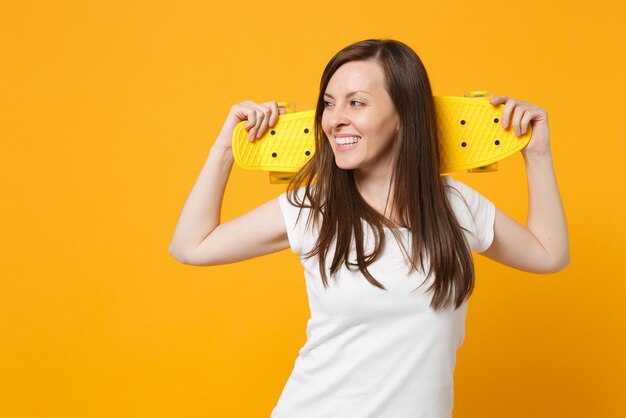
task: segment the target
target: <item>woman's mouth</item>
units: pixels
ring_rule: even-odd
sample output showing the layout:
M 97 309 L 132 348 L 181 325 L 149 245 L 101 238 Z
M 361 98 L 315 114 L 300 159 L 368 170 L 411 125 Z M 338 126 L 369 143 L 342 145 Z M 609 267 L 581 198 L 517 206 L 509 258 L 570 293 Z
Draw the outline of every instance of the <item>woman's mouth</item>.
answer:
M 354 149 L 357 145 L 361 138 L 356 136 L 354 137 L 345 137 L 335 138 L 336 148 L 339 151 L 348 151 Z

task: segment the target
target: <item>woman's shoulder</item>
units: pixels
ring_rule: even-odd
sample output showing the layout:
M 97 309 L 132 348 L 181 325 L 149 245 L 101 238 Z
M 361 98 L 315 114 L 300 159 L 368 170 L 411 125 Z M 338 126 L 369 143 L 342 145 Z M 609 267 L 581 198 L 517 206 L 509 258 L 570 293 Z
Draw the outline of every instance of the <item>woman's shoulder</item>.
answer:
M 307 196 L 306 187 L 299 187 L 301 188 L 288 189 L 279 196 L 279 203 L 286 225 L 292 251 L 296 253 L 302 253 L 302 251 L 310 246 L 311 236 L 310 238 L 311 214 L 310 202 Z
M 454 178 L 448 175 L 444 175 L 446 176 L 442 176 L 443 185 L 449 199 L 455 200 L 456 199 L 460 199 L 465 201 L 470 200 L 474 200 L 478 198 L 483 197 L 477 191 L 460 180 Z
M 495 207 L 493 203 L 478 192 L 463 182 L 446 175 L 443 180 L 449 203 L 460 225 L 467 233 L 467 237 L 469 241 L 471 249 L 478 252 L 484 251 L 490 244 L 493 237 L 493 227 L 495 216 Z
M 443 180 L 444 186 L 448 201 L 458 218 L 473 218 L 480 217 L 491 214 L 494 210 L 494 206 L 492 202 L 477 191 L 460 180 L 444 175 Z
M 465 186 L 467 187 L 463 182 L 450 176 L 451 175 L 442 175 L 441 178 L 445 186 L 456 188 L 460 186 Z
M 292 205 L 301 208 L 305 207 L 311 204 L 307 194 L 307 187 L 305 186 L 289 189 L 282 193 L 281 197 Z M 313 192 L 315 188 L 315 185 L 310 185 L 309 188 L 309 194 Z
M 299 218 L 309 219 L 312 211 L 313 206 L 310 197 L 314 198 L 312 195 L 314 191 L 314 185 L 310 185 L 308 191 L 306 186 L 294 188 L 290 188 L 281 194 L 278 199 L 282 210 L 291 214 L 294 218 L 301 219 Z

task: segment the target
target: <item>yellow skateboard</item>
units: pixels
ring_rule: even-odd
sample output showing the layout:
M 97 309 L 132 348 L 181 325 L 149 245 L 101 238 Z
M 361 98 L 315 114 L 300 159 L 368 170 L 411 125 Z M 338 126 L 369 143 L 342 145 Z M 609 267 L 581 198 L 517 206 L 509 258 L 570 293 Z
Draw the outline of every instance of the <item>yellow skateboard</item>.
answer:
M 501 112 L 504 104 L 494 106 L 489 103 L 490 93 L 483 91 L 465 93 L 470 97 L 434 96 L 439 137 L 441 144 L 441 174 L 459 171 L 481 172 L 497 170 L 497 162 L 524 148 L 530 140 L 532 132 L 530 127 L 524 135 L 517 137 L 511 128 L 504 130 L 501 125 Z M 244 127 L 247 121 L 240 122 L 236 127 L 233 134 L 233 149 L 235 161 L 241 168 L 251 170 L 270 171 L 270 183 L 286 183 L 310 159 L 315 151 L 314 120 L 315 110 L 296 112 L 289 102 L 278 103 L 286 109 L 286 113 L 280 116 L 274 127 L 268 129 L 264 135 L 253 142 L 248 141 L 248 134 Z

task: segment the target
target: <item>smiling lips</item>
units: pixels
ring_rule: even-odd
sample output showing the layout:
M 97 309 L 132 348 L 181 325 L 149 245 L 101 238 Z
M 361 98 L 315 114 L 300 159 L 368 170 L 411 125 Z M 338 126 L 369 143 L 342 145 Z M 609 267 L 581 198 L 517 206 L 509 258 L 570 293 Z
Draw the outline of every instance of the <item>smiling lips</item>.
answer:
M 343 136 L 341 137 L 335 137 L 336 146 L 337 151 L 347 151 L 355 148 L 360 140 L 361 138 L 357 136 Z
M 360 137 L 356 136 L 351 136 L 349 137 L 336 137 L 335 139 L 338 145 L 347 145 L 357 143 L 360 139 Z

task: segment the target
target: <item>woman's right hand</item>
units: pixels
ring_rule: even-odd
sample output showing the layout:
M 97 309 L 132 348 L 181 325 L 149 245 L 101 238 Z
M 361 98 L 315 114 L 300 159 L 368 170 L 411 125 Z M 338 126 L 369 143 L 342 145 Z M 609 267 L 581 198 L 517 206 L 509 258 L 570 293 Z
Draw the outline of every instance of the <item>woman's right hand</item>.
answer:
M 214 145 L 228 150 L 232 150 L 232 138 L 234 130 L 237 124 L 244 120 L 249 120 L 245 127 L 248 132 L 249 141 L 252 142 L 260 137 L 264 134 L 268 127 L 272 127 L 276 124 L 279 115 L 285 114 L 286 108 L 280 107 L 279 109 L 277 101 L 272 101 L 259 104 L 249 100 L 247 100 L 232 106 L 221 131 Z

